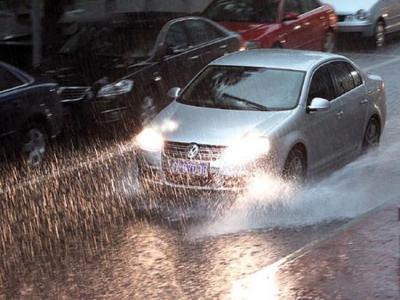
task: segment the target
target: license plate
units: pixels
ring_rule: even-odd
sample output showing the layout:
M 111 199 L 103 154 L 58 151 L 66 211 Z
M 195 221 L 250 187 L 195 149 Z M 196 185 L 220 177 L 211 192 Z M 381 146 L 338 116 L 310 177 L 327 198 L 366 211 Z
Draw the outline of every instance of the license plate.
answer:
M 173 160 L 169 162 L 170 173 L 180 175 L 189 175 L 194 176 L 207 177 L 208 175 L 209 167 L 209 163 L 199 162 L 195 162 L 184 160 Z

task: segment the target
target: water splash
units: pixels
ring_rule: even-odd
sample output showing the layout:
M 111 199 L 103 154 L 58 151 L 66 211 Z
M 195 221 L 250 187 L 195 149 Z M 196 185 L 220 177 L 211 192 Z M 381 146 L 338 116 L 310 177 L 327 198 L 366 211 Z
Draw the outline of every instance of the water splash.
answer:
M 300 189 L 296 188 L 276 179 L 269 181 L 271 185 L 262 196 L 249 193 L 237 197 L 231 206 L 216 213 L 213 219 L 201 226 L 192 227 L 190 235 L 216 235 L 263 228 L 282 228 L 311 225 L 354 218 L 377 207 L 382 204 L 400 198 L 400 190 L 397 185 L 400 180 L 400 162 L 397 158 L 400 147 L 400 142 L 392 142 L 398 140 L 399 132 L 392 122 L 388 127 L 382 143 L 379 148 L 360 157 L 356 160 L 317 182 L 313 182 Z

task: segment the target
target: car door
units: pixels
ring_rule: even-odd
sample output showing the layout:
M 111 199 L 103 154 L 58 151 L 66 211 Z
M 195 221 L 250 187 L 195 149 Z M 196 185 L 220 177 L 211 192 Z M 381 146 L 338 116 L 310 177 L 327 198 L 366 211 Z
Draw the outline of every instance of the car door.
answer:
M 168 25 L 165 37 L 164 45 L 165 51 L 164 56 L 161 58 L 160 69 L 163 73 L 163 76 L 166 80 L 169 87 L 179 86 L 181 87 L 185 86 L 192 77 L 192 69 L 196 62 L 197 57 L 199 54 L 198 48 L 190 47 L 189 35 L 188 34 L 183 20 L 174 21 Z
M 189 45 L 192 49 L 192 54 L 188 59 L 192 61 L 193 65 L 191 76 L 194 76 L 203 68 L 212 61 L 228 53 L 233 52 L 239 49 L 239 40 L 226 34 L 210 23 L 202 19 L 192 18 L 194 19 L 189 19 L 184 22 L 189 35 Z
M 316 0 L 300 0 L 299 2 L 301 6 L 302 12 L 302 17 L 304 20 L 304 33 L 306 34 L 306 38 L 309 42 L 306 46 L 307 49 L 318 50 L 322 50 L 323 45 L 326 32 L 327 24 L 329 20 L 326 12 L 321 8 L 321 4 Z
M 340 154 L 342 143 L 340 133 L 343 126 L 343 104 L 342 99 L 335 97 L 334 85 L 329 70 L 329 65 L 323 65 L 314 72 L 309 88 L 308 98 L 308 102 L 307 106 L 311 104 L 312 99 L 317 98 L 322 98 L 330 101 L 330 109 L 325 111 L 313 112 L 309 112 L 306 116 L 305 136 L 308 138 L 308 149 L 310 156 L 310 169 L 317 170 L 324 168 L 335 160 Z
M 343 103 L 343 117 L 344 131 L 340 134 L 342 134 L 344 154 L 348 154 L 357 150 L 360 146 L 364 135 L 364 131 L 368 110 L 368 103 L 367 90 L 359 72 L 349 63 L 344 61 L 338 61 L 330 64 L 330 70 L 334 83 L 338 99 L 340 99 Z
M 302 11 L 302 7 L 300 1 L 296 0 L 284 0 L 282 14 L 281 18 L 282 22 L 282 26 L 284 39 L 284 47 L 294 49 L 307 49 L 309 44 L 308 35 L 308 29 L 307 18 L 304 18 Z M 297 14 L 299 18 L 293 19 L 287 19 L 287 15 Z
M 23 85 L 24 83 L 19 77 L 15 75 L 9 70 L 0 64 L 0 138 L 4 139 L 12 137 L 18 130 L 24 115 L 24 106 L 25 104 L 24 97 L 19 91 L 18 87 Z

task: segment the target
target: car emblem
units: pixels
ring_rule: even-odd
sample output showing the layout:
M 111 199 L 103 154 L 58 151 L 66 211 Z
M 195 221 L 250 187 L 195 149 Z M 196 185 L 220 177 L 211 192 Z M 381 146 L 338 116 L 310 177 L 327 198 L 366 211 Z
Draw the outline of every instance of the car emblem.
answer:
M 200 148 L 199 147 L 197 144 L 190 144 L 192 145 L 188 146 L 187 150 L 187 154 L 186 154 L 188 159 L 194 159 L 199 153 Z

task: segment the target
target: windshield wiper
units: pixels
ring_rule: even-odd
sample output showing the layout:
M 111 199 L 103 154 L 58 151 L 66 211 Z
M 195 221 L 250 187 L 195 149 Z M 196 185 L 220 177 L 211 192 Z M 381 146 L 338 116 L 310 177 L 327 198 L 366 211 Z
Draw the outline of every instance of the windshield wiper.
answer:
M 269 111 L 269 109 L 265 106 L 251 101 L 234 96 L 226 93 L 223 93 L 222 96 L 225 97 L 230 98 L 236 101 L 241 102 L 256 109 L 256 110 L 263 111 Z

